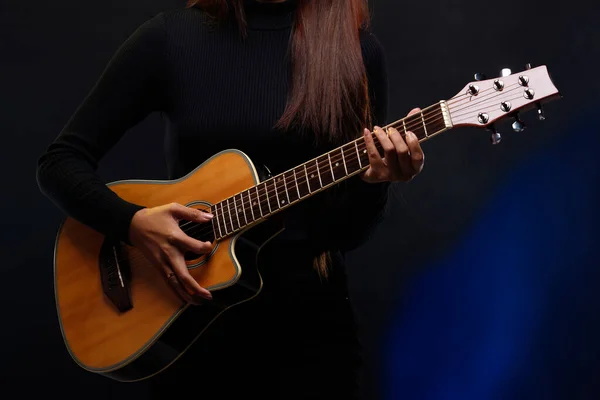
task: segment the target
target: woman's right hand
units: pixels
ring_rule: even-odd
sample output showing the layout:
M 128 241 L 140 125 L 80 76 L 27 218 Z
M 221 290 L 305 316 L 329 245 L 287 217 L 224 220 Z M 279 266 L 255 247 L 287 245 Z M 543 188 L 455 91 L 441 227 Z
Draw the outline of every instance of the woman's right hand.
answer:
M 178 221 L 183 220 L 199 223 L 209 222 L 214 215 L 175 203 L 166 205 L 152 208 L 145 208 L 135 213 L 130 225 L 129 236 L 131 244 L 141 251 L 148 260 L 163 271 L 167 280 L 182 297 L 189 303 L 198 304 L 202 302 L 199 298 L 212 300 L 212 295 L 208 290 L 200 286 L 188 271 L 184 256 L 185 252 L 189 251 L 199 255 L 209 253 L 212 249 L 212 243 L 197 240 L 185 234 L 180 227 Z

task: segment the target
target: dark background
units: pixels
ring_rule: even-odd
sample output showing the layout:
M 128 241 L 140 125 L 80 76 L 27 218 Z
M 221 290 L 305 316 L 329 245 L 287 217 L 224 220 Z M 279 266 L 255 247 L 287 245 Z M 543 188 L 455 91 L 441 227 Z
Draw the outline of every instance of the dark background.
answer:
M 370 243 L 352 253 L 350 271 L 354 301 L 364 326 L 362 334 L 371 366 L 368 388 L 372 399 L 600 399 L 600 267 L 598 243 L 600 163 L 596 154 L 600 144 L 597 111 L 600 8 L 591 1 L 553 2 L 505 0 L 408 1 L 372 0 L 375 32 L 387 50 L 391 93 L 391 120 L 404 116 L 411 108 L 451 97 L 480 71 L 493 78 L 504 66 L 520 72 L 526 63 L 546 64 L 564 98 L 546 106 L 547 121 L 539 123 L 531 112 L 523 117 L 530 127 L 523 133 L 513 133 L 508 124 L 501 125 L 505 138 L 500 146 L 490 146 L 487 131 L 460 128 L 425 143 L 426 167 L 418 179 L 407 185 L 397 185 L 387 217 Z M 21 397 L 39 394 L 93 398 L 144 396 L 146 384 L 121 384 L 83 371 L 71 361 L 62 342 L 53 303 L 52 256 L 56 229 L 63 216 L 38 190 L 35 180 L 36 161 L 94 84 L 115 50 L 138 25 L 162 10 L 183 6 L 184 1 L 166 0 L 85 2 L 70 0 L 50 1 L 0 1 L 0 126 L 2 137 L 1 167 L 4 172 L 2 254 L 2 370 L 0 377 L 4 393 L 14 390 Z M 162 129 L 158 116 L 151 116 L 122 140 L 101 166 L 100 173 L 108 180 L 165 177 L 164 160 L 161 151 Z

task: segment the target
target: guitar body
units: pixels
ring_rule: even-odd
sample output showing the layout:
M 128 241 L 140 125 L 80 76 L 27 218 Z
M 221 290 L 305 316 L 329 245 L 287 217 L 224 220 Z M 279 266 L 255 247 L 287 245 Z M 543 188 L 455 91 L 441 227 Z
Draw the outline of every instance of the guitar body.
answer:
M 189 270 L 194 279 L 213 294 L 213 301 L 199 306 L 187 305 L 170 287 L 161 271 L 149 265 L 147 261 L 135 248 L 119 243 L 109 243 L 107 237 L 68 217 L 60 227 L 56 242 L 54 266 L 56 304 L 63 338 L 71 356 L 82 368 L 122 381 L 134 381 L 148 378 L 166 368 L 183 354 L 209 326 L 215 319 L 229 308 L 254 298 L 261 291 L 262 281 L 257 265 L 257 256 L 264 244 L 283 230 L 282 225 L 273 220 L 267 220 L 214 244 L 212 253 L 201 257 L 195 256 L 186 257 Z M 214 156 L 183 178 L 172 181 L 120 181 L 108 186 L 125 200 L 148 207 L 154 207 L 174 202 L 206 210 L 213 204 L 259 183 L 259 174 L 249 158 L 237 150 L 227 150 Z M 128 305 L 120 298 L 113 298 L 110 294 L 114 287 L 128 295 Z

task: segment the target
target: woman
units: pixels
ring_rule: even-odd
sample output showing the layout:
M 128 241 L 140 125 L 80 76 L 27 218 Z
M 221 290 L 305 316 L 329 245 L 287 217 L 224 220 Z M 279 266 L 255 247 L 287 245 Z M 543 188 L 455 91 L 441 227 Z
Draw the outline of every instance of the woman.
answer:
M 151 380 L 156 398 L 192 391 L 198 396 L 214 395 L 220 398 L 258 394 L 275 398 L 353 398 L 358 395 L 359 348 L 353 315 L 349 305 L 344 268 L 344 254 L 364 242 L 379 219 L 386 201 L 389 181 L 410 181 L 423 168 L 423 153 L 415 136 L 409 133 L 405 139 L 393 129 L 386 132 L 377 127 L 373 132 L 385 151 L 382 159 L 367 127 L 386 123 L 387 81 L 383 50 L 375 37 L 367 31 L 368 14 L 365 0 L 220 0 L 194 0 L 185 8 L 161 13 L 138 28 L 116 53 L 94 88 L 38 163 L 38 180 L 41 190 L 69 215 L 105 234 L 139 247 L 151 263 L 177 281 L 187 302 L 210 301 L 211 293 L 192 279 L 185 267 L 182 253 L 187 250 L 205 254 L 212 244 L 191 239 L 178 226 L 179 219 L 207 222 L 212 217 L 177 204 L 145 209 L 143 204 L 132 204 L 116 196 L 95 172 L 96 165 L 125 132 L 155 110 L 164 116 L 167 124 L 165 147 L 169 177 L 174 179 L 185 175 L 215 153 L 232 147 L 243 151 L 257 164 L 266 164 L 275 175 L 363 134 L 369 151 L 369 170 L 286 211 L 286 230 L 262 249 L 260 254 L 265 287 L 258 299 L 236 307 L 208 331 L 211 349 L 193 347 L 171 367 Z

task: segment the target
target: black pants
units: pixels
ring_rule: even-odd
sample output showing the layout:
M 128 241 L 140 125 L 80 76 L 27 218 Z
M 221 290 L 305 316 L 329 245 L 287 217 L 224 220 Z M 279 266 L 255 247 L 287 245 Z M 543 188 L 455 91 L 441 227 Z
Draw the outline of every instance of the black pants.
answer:
M 323 281 L 305 259 L 279 265 L 264 275 L 265 287 L 259 296 L 253 300 L 230 309 L 215 322 L 190 350 L 174 364 L 151 380 L 153 398 L 162 399 L 191 395 L 197 398 L 238 399 L 250 398 L 297 399 L 359 399 L 361 359 L 361 349 L 358 341 L 354 315 L 347 295 L 345 274 L 340 259 L 336 259 L 329 279 Z

